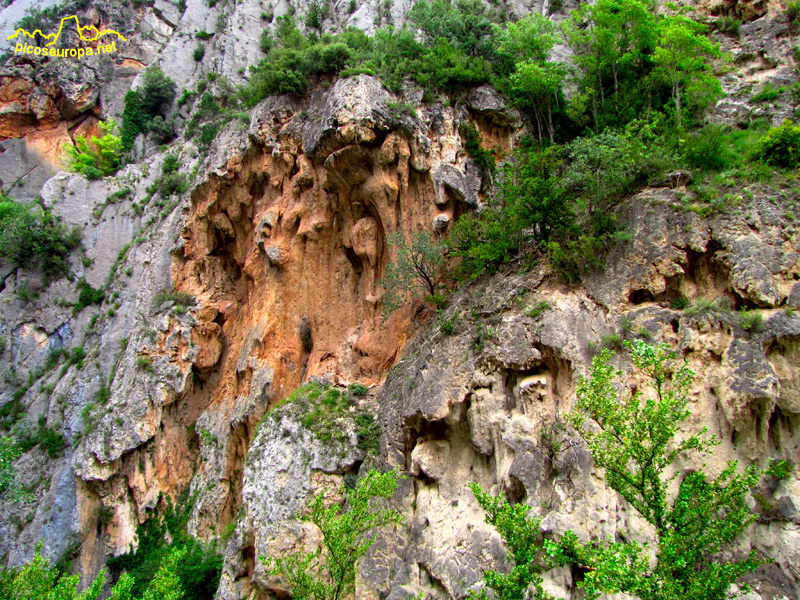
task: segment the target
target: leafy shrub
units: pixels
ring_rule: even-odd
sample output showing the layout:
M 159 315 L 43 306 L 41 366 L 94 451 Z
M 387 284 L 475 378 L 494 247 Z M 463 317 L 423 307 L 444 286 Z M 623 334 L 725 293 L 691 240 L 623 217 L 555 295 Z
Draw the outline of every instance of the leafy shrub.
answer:
M 456 329 L 453 320 L 442 315 L 439 319 L 438 325 L 443 334 L 449 336 L 454 334 Z
M 800 161 L 800 126 L 795 125 L 789 120 L 785 120 L 781 126 L 769 130 L 755 145 L 753 149 L 753 156 L 769 164 L 787 167 L 796 167 Z
M 131 596 L 139 598 L 158 574 L 160 567 L 168 557 L 178 553 L 182 556 L 181 561 L 173 566 L 172 571 L 176 586 L 183 590 L 183 595 L 175 598 L 186 600 L 207 600 L 215 596 L 221 572 L 222 558 L 217 555 L 213 544 L 204 545 L 187 533 L 186 526 L 194 502 L 193 498 L 183 493 L 174 507 L 167 499 L 165 510 L 160 514 L 151 514 L 137 529 L 138 546 L 136 550 L 111 558 L 107 563 L 110 569 L 124 570 L 132 580 Z
M 494 272 L 501 265 L 515 258 L 523 251 L 538 247 L 539 243 L 548 241 L 552 235 L 559 234 L 571 226 L 574 216 L 568 204 L 568 197 L 562 183 L 560 170 L 563 163 L 563 153 L 560 147 L 541 148 L 533 144 L 519 150 L 512 161 L 504 169 L 498 198 L 490 202 L 485 210 L 476 216 L 470 215 L 457 220 L 446 242 L 450 251 L 450 255 L 459 259 L 458 270 L 462 278 L 474 278 L 487 271 Z
M 493 173 L 495 166 L 495 159 L 493 153 L 487 150 L 481 146 L 481 139 L 476 127 L 470 122 L 466 122 L 459 130 L 465 148 L 470 157 L 474 160 L 480 170 L 483 179 L 482 183 L 484 187 Z
M 19 447 L 11 437 L 2 437 L 0 440 L 0 499 L 4 500 L 9 499 L 16 500 L 21 498 L 23 494 L 21 486 L 16 479 L 16 470 L 14 467 L 14 463 L 21 453 Z
M 316 525 L 322 533 L 325 552 L 297 553 L 286 556 L 260 557 L 270 574 L 288 582 L 292 598 L 303 600 L 322 598 L 329 600 L 340 600 L 353 594 L 355 587 L 356 565 L 375 541 L 374 530 L 402 520 L 400 513 L 380 506 L 374 499 L 387 499 L 392 497 L 397 486 L 398 477 L 395 471 L 382 473 L 372 469 L 357 482 L 354 489 L 341 489 L 346 498 L 345 509 L 337 503 L 324 504 L 324 494 L 319 494 L 310 502 L 308 519 Z
M 180 173 L 169 173 L 160 177 L 158 190 L 162 197 L 166 198 L 171 196 L 174 194 L 182 194 L 188 187 L 185 175 Z
M 199 62 L 203 59 L 205 52 L 205 47 L 201 45 L 199 45 L 194 49 L 193 53 L 193 57 L 194 61 Z
M 355 419 L 357 441 L 356 445 L 358 449 L 370 455 L 376 456 L 380 453 L 379 440 L 381 430 L 380 426 L 375 420 L 374 416 L 370 413 L 366 412 L 362 412 L 357 415 Z
M 320 29 L 322 25 L 322 22 L 327 16 L 328 11 L 327 4 L 323 5 L 319 0 L 312 0 L 309 5 L 305 20 L 306 27 L 314 29 Z
M 581 278 L 583 274 L 594 269 L 601 267 L 604 263 L 605 245 L 602 238 L 586 235 L 581 235 L 574 239 L 568 239 L 561 242 L 553 240 L 549 241 L 546 246 L 546 252 L 552 267 L 561 280 L 567 283 L 577 283 Z
M 554 539 L 543 539 L 538 516 L 527 517 L 529 507 L 522 503 L 512 506 L 503 498 L 492 498 L 477 486 L 472 486 L 478 502 L 487 512 L 487 521 L 495 526 L 508 547 L 512 565 L 510 572 L 484 571 L 484 582 L 500 598 L 522 598 L 531 586 L 539 597 L 547 597 L 542 590 L 542 571 L 567 566 L 585 573 L 579 584 L 588 599 L 621 592 L 646 600 L 724 600 L 731 583 L 758 565 L 755 550 L 744 557 L 721 553 L 756 519 L 744 499 L 762 475 L 785 474 L 786 463 L 761 471 L 751 466 L 736 476 L 736 462 L 731 463 L 712 481 L 701 470 L 677 475 L 681 484 L 674 490 L 674 464 L 683 454 L 708 452 L 718 442 L 703 431 L 698 435 L 677 435 L 689 414 L 687 406 L 694 373 L 685 365 L 675 364 L 675 356 L 664 343 L 656 346 L 640 341 L 628 344 L 636 370 L 650 380 L 650 394 L 622 389 L 616 380 L 622 374 L 609 364 L 612 354 L 607 349 L 594 357 L 589 378 L 580 378 L 577 407 L 568 420 L 585 439 L 596 465 L 605 469 L 606 481 L 653 527 L 657 538 L 653 561 L 650 549 L 633 541 L 595 540 L 583 543 L 571 530 Z
M 787 17 L 790 23 L 794 23 L 797 19 L 800 14 L 800 0 L 790 0 L 787 5 L 786 12 Z
M 151 120 L 158 116 L 166 118 L 176 94 L 176 83 L 165 75 L 158 66 L 151 66 L 144 70 L 142 87 L 137 90 L 130 90 L 126 95 L 122 118 L 121 138 L 123 150 L 127 151 L 131 149 L 138 135 L 146 131 Z
M 196 32 L 195 37 L 198 39 L 205 41 L 211 38 L 215 34 L 207 32 L 203 30 Z
M 117 125 L 112 119 L 98 124 L 103 135 L 99 138 L 93 135 L 88 142 L 83 135 L 77 135 L 74 145 L 64 144 L 64 165 L 68 170 L 82 174 L 91 179 L 98 179 L 116 172 L 120 163 L 120 152 L 122 148 L 122 139 L 112 134 Z
M 170 141 L 176 137 L 178 132 L 178 121 L 173 115 L 165 119 L 161 115 L 157 115 L 148 122 L 147 131 L 151 133 L 155 141 L 159 143 L 165 143 Z
M 0 256 L 7 259 L 17 266 L 25 267 L 38 263 L 46 274 L 58 272 L 65 273 L 69 270 L 67 260 L 70 251 L 79 245 L 81 234 L 78 228 L 69 232 L 45 210 L 35 206 L 20 204 L 0 194 Z
M 40 445 L 41 449 L 46 452 L 49 457 L 54 459 L 60 457 L 66 444 L 65 438 L 57 429 L 46 426 L 46 420 L 43 416 L 39 418 L 37 431 L 35 437 L 35 443 Z
M 730 166 L 734 158 L 730 149 L 729 143 L 723 127 L 711 124 L 705 126 L 699 131 L 687 136 L 684 148 L 684 153 L 690 165 L 697 168 L 715 170 L 724 170 Z
M 200 150 L 207 151 L 213 143 L 216 138 L 218 126 L 214 123 L 208 123 L 201 127 L 198 143 Z
M 717 19 L 716 23 L 718 30 L 724 33 L 732 34 L 733 36 L 738 37 L 739 35 L 741 25 L 741 21 L 730 15 L 725 16 Z
M 75 311 L 79 311 L 88 306 L 94 304 L 101 304 L 105 298 L 105 295 L 103 289 L 95 289 L 82 278 L 77 285 L 79 292 L 79 297 L 77 302 L 74 306 Z
M 176 86 L 175 82 L 164 74 L 158 66 L 151 66 L 144 70 L 143 83 L 139 91 L 141 106 L 146 115 L 151 116 L 161 115 L 166 116 L 176 95 Z
M 137 368 L 147 371 L 152 371 L 153 360 L 148 356 L 141 355 L 136 358 L 135 364 Z
M 88 585 L 85 591 L 78 593 L 80 575 L 67 576 L 58 566 L 50 567 L 49 560 L 43 557 L 37 549 L 33 560 L 24 566 L 4 569 L 0 573 L 0 597 L 20 599 L 98 600 L 103 593 L 106 580 L 106 570 L 101 571 L 95 580 Z M 180 582 L 174 573 L 185 560 L 185 551 L 177 549 L 165 557 L 140 598 L 147 600 L 158 598 L 164 600 L 177 600 L 184 597 Z M 123 574 L 113 588 L 110 597 L 116 600 L 133 600 L 131 593 L 134 581 L 129 575 Z
M 166 156 L 165 157 L 162 166 L 162 173 L 165 174 L 173 173 L 178 171 L 180 164 L 177 156 L 171 154 Z
M 738 315 L 740 324 L 745 331 L 756 332 L 761 329 L 763 322 L 763 317 L 761 312 L 753 310 L 741 310 Z
M 784 88 L 775 88 L 772 82 L 767 82 L 761 91 L 760 91 L 751 98 L 751 103 L 757 104 L 758 103 L 771 103 L 778 99 L 781 94 L 785 91 Z
M 674 309 L 679 310 L 683 310 L 689 307 L 691 303 L 689 299 L 682 295 L 680 295 L 670 301 L 670 306 Z
M 348 387 L 348 392 L 354 397 L 359 398 L 363 398 L 368 393 L 368 389 L 365 385 L 358 383 L 351 383 Z
M 379 283 L 385 289 L 381 301 L 384 319 L 422 291 L 430 296 L 436 296 L 443 283 L 444 245 L 434 240 L 428 232 L 422 231 L 412 236 L 410 241 L 406 241 L 400 233 L 390 235 L 388 243 L 393 260 L 387 266 L 386 273 Z

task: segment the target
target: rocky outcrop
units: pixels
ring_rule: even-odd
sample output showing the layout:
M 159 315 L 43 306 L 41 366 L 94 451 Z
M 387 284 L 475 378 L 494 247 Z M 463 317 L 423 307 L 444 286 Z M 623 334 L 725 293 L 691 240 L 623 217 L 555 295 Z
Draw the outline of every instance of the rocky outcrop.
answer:
M 523 500 L 542 517 L 543 532 L 558 535 L 570 528 L 585 540 L 627 535 L 644 542 L 653 536 L 647 525 L 605 482 L 582 442 L 564 423 L 563 416 L 572 409 L 577 378 L 586 373 L 599 340 L 613 332 L 669 343 L 696 373 L 689 427 L 694 432 L 706 426 L 721 442 L 712 455 L 680 462 L 679 469 L 718 473 L 729 460 L 766 465 L 771 458 L 795 461 L 798 446 L 797 409 L 792 400 L 795 381 L 786 368 L 800 329 L 800 317 L 776 307 L 786 299 L 780 293 L 763 311 L 764 323 L 758 329 L 744 329 L 736 313 L 726 309 L 699 315 L 670 307 L 671 294 L 683 294 L 694 300 L 725 296 L 734 303 L 754 302 L 761 287 L 743 285 L 748 281 L 786 290 L 794 280 L 797 264 L 791 260 L 795 229 L 773 221 L 780 209 L 758 198 L 746 210 L 745 222 L 775 222 L 776 229 L 756 228 L 745 235 L 726 214 L 705 222 L 679 208 L 672 190 L 650 190 L 626 203 L 620 212 L 634 237 L 616 249 L 603 272 L 590 277 L 585 288 L 566 291 L 539 268 L 525 275 L 495 277 L 456 296 L 441 317 L 456 325 L 452 335 L 429 323 L 391 371 L 379 397 L 385 452 L 390 464 L 414 475 L 414 492 L 404 500 L 413 510 L 402 542 L 386 542 L 362 568 L 363 597 L 400 597 L 421 592 L 460 598 L 479 580 L 480 570 L 494 564 L 498 548 L 486 543 L 497 535 L 485 525 L 465 482 L 474 481 L 510 499 Z M 797 597 L 800 584 L 795 564 L 799 520 L 794 510 L 800 485 L 796 474 L 774 485 L 769 501 L 750 499 L 755 512 L 786 506 L 788 518 L 763 516 L 742 544 L 776 560 L 777 570 L 761 568 L 751 578 L 765 598 Z M 768 255 L 773 244 L 783 249 L 784 264 L 766 277 L 758 269 L 745 276 L 754 257 Z M 561 598 L 575 587 L 568 572 L 549 572 L 548 584 Z M 624 370 L 630 368 L 623 352 L 616 361 Z M 654 239 L 651 231 L 664 231 L 668 236 Z
M 36 272 L 0 266 L 0 357 L 12 368 L 0 393 L 4 405 L 18 392 L 30 426 L 41 416 L 66 434 L 69 444 L 57 460 L 34 448 L 17 463 L 33 499 L 18 507 L 3 504 L 0 551 L 12 566 L 29 559 L 39 539 L 53 558 L 76 552 L 81 572 L 95 574 L 107 556 L 128 550 L 146 513 L 187 488 L 198 495 L 190 519 L 191 532 L 205 539 L 229 532 L 220 599 L 280 597 L 286 591 L 263 571 L 259 556 L 317 544 L 320 532 L 296 520 L 310 495 L 323 492 L 336 499 L 338 486 L 372 464 L 397 467 L 408 475 L 394 500 L 406 517 L 402 527 L 381 536 L 360 570 L 357 598 L 400 600 L 423 591 L 443 600 L 463 597 L 489 565 L 504 565 L 504 549 L 464 484 L 471 480 L 539 511 L 548 534 L 572 528 L 585 538 L 631 533 L 644 542 L 651 538 L 645 524 L 608 488 L 585 448 L 560 419 L 572 406 L 576 384 L 603 338 L 615 333 L 666 341 L 697 370 L 690 427 L 706 426 L 723 442 L 706 467 L 716 473 L 728 458 L 749 462 L 798 456 L 798 348 L 800 293 L 797 234 L 766 188 L 751 186 L 753 198 L 709 219 L 684 209 L 694 200 L 685 189 L 647 189 L 620 207 L 618 216 L 633 236 L 613 249 L 604 272 L 586 273 L 580 286 L 564 287 L 541 265 L 524 274 L 494 276 L 457 292 L 442 315 L 455 329 L 446 333 L 420 301 L 382 322 L 380 279 L 390 258 L 387 236 L 426 230 L 442 237 L 463 213 L 482 204 L 480 173 L 462 146 L 458 128 L 472 121 L 488 147 L 505 157 L 520 134 L 520 115 L 489 88 L 473 90 L 452 106 L 434 102 L 406 115 L 391 109 L 400 99 L 363 74 L 313 91 L 309 99 L 270 98 L 251 111 L 248 128 L 228 127 L 206 157 L 189 140 L 172 148 L 192 185 L 183 197 L 163 197 L 155 190 L 165 152 L 148 145 L 148 159 L 98 183 L 54 171 L 60 146 L 76 134 L 92 132 L 97 118 L 117 115 L 142 66 L 157 61 L 181 88 L 192 89 L 212 71 L 237 83 L 262 56 L 256 44 L 244 44 L 293 8 L 301 22 L 307 4 L 277 3 L 270 20 L 259 3 L 187 0 L 184 13 L 177 2 L 159 0 L 125 15 L 138 37 L 115 62 L 95 63 L 86 71 L 18 61 L 0 75 L 0 128 L 5 128 L 0 170 L 3 187 L 20 180 L 17 196 L 41 199 L 66 224 L 84 228 L 83 248 L 71 258 L 76 283 L 62 278 L 46 284 Z M 762 599 L 797 596 L 799 486 L 796 474 L 784 482 L 767 482 L 752 503 L 760 518 L 743 542 L 777 561 L 754 574 Z M 368 400 L 352 407 L 376 413 L 382 429 L 382 459 L 366 457 L 349 416 L 339 423 L 347 438 L 337 446 L 325 441 L 288 405 L 265 413 L 309 378 L 323 376 L 333 385 L 357 381 L 376 386 Z M 767 78 L 779 84 L 787 78 L 787 26 L 775 12 L 742 26 L 737 74 L 725 82 L 731 105 L 720 104 L 715 119 L 733 123 L 763 114 L 748 101 Z M 347 15 L 347 2 L 332 5 L 324 30 L 400 21 L 409 3 L 395 3 L 386 16 L 385 3 L 369 0 Z M 95 289 L 107 284 L 104 303 L 77 308 L 80 278 Z M 574 591 L 572 573 L 550 572 L 549 588 L 563 596 Z M 550 11 L 552 2 L 502 3 L 504 12 Z M 201 30 L 212 33 L 205 61 L 191 58 Z M 759 311 L 763 322 L 744 326 L 741 308 Z M 402 100 L 421 100 L 420 90 L 406 84 Z M 686 312 L 676 309 L 686 298 L 704 309 Z M 675 173 L 671 186 L 681 188 L 684 177 Z

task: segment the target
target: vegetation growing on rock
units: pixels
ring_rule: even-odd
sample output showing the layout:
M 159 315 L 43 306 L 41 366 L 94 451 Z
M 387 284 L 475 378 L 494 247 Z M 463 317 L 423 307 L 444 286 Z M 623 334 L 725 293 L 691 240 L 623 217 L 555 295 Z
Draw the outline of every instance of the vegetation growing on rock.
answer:
M 743 558 L 723 558 L 719 555 L 757 518 L 746 505 L 745 496 L 763 475 L 786 472 L 783 462 L 761 470 L 752 465 L 738 474 L 735 460 L 712 481 L 703 472 L 675 473 L 678 460 L 689 453 L 706 453 L 718 442 L 704 430 L 697 434 L 680 436 L 682 423 L 689 417 L 688 396 L 694 374 L 687 366 L 677 364 L 676 357 L 665 344 L 652 345 L 640 340 L 635 343 L 625 342 L 638 375 L 646 377 L 651 392 L 619 390 L 618 378 L 623 374 L 608 363 L 613 355 L 607 348 L 593 358 L 590 376 L 582 379 L 577 392 L 577 406 L 569 420 L 585 439 L 596 465 L 603 468 L 607 482 L 655 529 L 657 542 L 655 566 L 651 566 L 648 547 L 635 541 L 582 541 L 570 530 L 557 539 L 544 539 L 539 529 L 541 520 L 527 515 L 529 507 L 490 496 L 476 485 L 471 486 L 479 503 L 487 512 L 487 522 L 495 526 L 509 548 L 514 565 L 509 575 L 491 569 L 484 573 L 484 582 L 501 598 L 522 599 L 531 585 L 539 599 L 552 598 L 542 590 L 541 572 L 556 566 L 574 565 L 586 572 L 580 584 L 589 599 L 605 594 L 626 593 L 647 600 L 724 600 L 731 584 L 760 564 L 755 550 Z M 682 481 L 676 495 L 670 491 L 670 484 L 676 477 Z
M 68 269 L 67 258 L 71 250 L 79 245 L 81 237 L 80 230 L 69 231 L 46 210 L 39 206 L 22 204 L 4 196 L 0 196 L 0 257 L 8 259 L 17 266 L 24 267 L 39 264 L 44 272 L 49 274 L 66 273 Z
M 297 600 L 340 600 L 353 594 L 355 590 L 356 565 L 375 541 L 379 529 L 387 525 L 400 522 L 402 518 L 399 512 L 376 504 L 391 498 L 397 486 L 398 476 L 395 471 L 383 472 L 371 470 L 358 480 L 353 489 L 344 488 L 345 503 L 344 507 L 335 502 L 327 504 L 322 493 L 311 501 L 306 519 L 318 527 L 323 536 L 322 545 L 313 552 L 292 554 L 288 556 L 260 557 L 271 573 L 287 583 L 292 597 Z

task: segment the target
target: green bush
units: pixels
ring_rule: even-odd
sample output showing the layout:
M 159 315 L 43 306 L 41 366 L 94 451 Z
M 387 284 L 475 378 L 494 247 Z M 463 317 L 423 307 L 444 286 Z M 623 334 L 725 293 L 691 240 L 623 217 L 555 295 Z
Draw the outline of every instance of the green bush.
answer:
M 142 87 L 137 90 L 130 90 L 126 95 L 122 118 L 121 137 L 122 149 L 126 151 L 130 150 L 138 135 L 148 130 L 148 124 L 156 117 L 166 118 L 176 94 L 176 83 L 165 75 L 158 66 L 151 66 L 144 70 Z
M 98 179 L 108 175 L 113 175 L 117 170 L 120 164 L 120 152 L 122 148 L 122 139 L 112 134 L 117 125 L 112 119 L 98 124 L 103 135 L 99 138 L 93 135 L 88 142 L 83 135 L 78 135 L 75 140 L 75 144 L 65 144 L 63 161 L 66 168 L 71 171 L 80 173 L 91 179 Z
M 167 500 L 165 510 L 160 514 L 152 514 L 137 529 L 138 546 L 137 550 L 108 559 L 108 567 L 113 570 L 123 570 L 134 580 L 131 589 L 133 597 L 141 597 L 155 577 L 166 558 L 179 551 L 184 558 L 172 569 L 178 584 L 183 590 L 182 600 L 209 600 L 214 598 L 221 574 L 222 558 L 218 555 L 214 544 L 203 544 L 186 532 L 186 526 L 194 502 L 193 498 L 184 493 L 174 506 Z
M 49 567 L 49 560 L 43 557 L 38 547 L 32 561 L 24 566 L 4 569 L 0 573 L 0 598 L 34 600 L 97 600 L 103 595 L 106 581 L 106 571 L 101 571 L 97 578 L 86 587 L 85 591 L 79 593 L 80 575 L 67 576 L 57 567 Z M 137 597 L 143 600 L 179 600 L 190 596 L 185 596 L 180 582 L 174 573 L 187 558 L 184 550 L 177 549 L 165 556 L 146 588 Z M 125 573 L 113 587 L 110 597 L 114 600 L 134 600 L 131 594 L 133 579 Z
M 784 88 L 775 88 L 772 82 L 767 82 L 761 91 L 760 91 L 751 98 L 751 103 L 771 103 L 778 99 L 785 90 Z
M 763 322 L 763 317 L 761 312 L 753 310 L 741 310 L 738 315 L 740 324 L 745 331 L 757 332 L 762 328 Z
M 211 146 L 216 138 L 218 130 L 218 126 L 214 123 L 207 123 L 201 127 L 198 143 L 200 150 L 207 151 Z
M 576 410 L 569 417 L 570 424 L 584 437 L 596 465 L 604 469 L 606 480 L 654 529 L 658 541 L 651 549 L 634 541 L 602 540 L 583 542 L 571 531 L 550 539 L 543 539 L 538 516 L 528 517 L 529 507 L 522 503 L 512 506 L 503 498 L 492 498 L 477 486 L 472 486 L 478 502 L 487 512 L 487 521 L 495 526 L 508 547 L 511 570 L 484 570 L 484 581 L 499 600 L 526 598 L 531 587 L 539 598 L 544 598 L 541 573 L 555 567 L 569 567 L 584 573 L 578 584 L 587 599 L 620 592 L 646 600 L 725 600 L 730 584 L 758 565 L 755 550 L 745 555 L 723 553 L 756 518 L 744 499 L 762 475 L 786 476 L 787 463 L 775 464 L 761 472 L 753 466 L 736 475 L 736 462 L 732 462 L 712 481 L 702 471 L 672 472 L 681 456 L 708 453 L 718 442 L 703 429 L 698 435 L 678 435 L 689 414 L 688 399 L 694 375 L 663 343 L 656 346 L 640 341 L 628 344 L 637 373 L 650 381 L 649 392 L 641 389 L 631 392 L 617 382 L 621 373 L 609 364 L 613 354 L 606 349 L 593 359 L 589 378 L 582 377 L 578 386 Z
M 193 52 L 193 57 L 194 61 L 198 62 L 202 61 L 203 58 L 205 54 L 205 47 L 201 45 L 195 48 Z
M 790 0 L 787 5 L 786 12 L 787 17 L 790 23 L 794 23 L 797 19 L 798 15 L 800 15 L 800 0 Z
M 147 132 L 151 133 L 155 141 L 159 143 L 165 143 L 170 141 L 176 137 L 178 132 L 178 122 L 174 115 L 164 119 L 161 115 L 157 115 L 149 121 L 147 128 Z
M 721 17 L 717 19 L 716 23 L 718 30 L 724 33 L 732 34 L 733 36 L 738 37 L 739 35 L 741 25 L 741 21 L 732 16 L 728 15 L 727 16 Z
M 151 116 L 161 115 L 166 116 L 169 111 L 176 94 L 176 86 L 175 82 L 164 74 L 158 66 L 151 66 L 144 70 L 143 83 L 139 90 L 140 100 L 140 104 L 146 115 Z
M 77 285 L 79 292 L 79 297 L 77 302 L 74 306 L 75 311 L 79 311 L 88 306 L 94 304 L 101 304 L 105 298 L 104 290 L 94 288 L 83 279 L 81 279 Z
M 691 167 L 720 171 L 730 167 L 734 159 L 727 136 L 722 125 L 706 125 L 700 130 L 686 137 L 684 148 L 684 154 Z
M 365 385 L 358 383 L 351 383 L 348 387 L 348 392 L 354 397 L 359 398 L 363 398 L 368 393 L 368 389 Z
M 376 422 L 373 415 L 366 412 L 362 412 L 357 415 L 355 419 L 357 442 L 357 448 L 369 455 L 377 456 L 380 452 L 379 439 L 381 431 L 380 425 Z
M 387 241 L 392 260 L 386 267 L 386 272 L 380 283 L 384 290 L 381 300 L 383 319 L 387 318 L 390 314 L 414 298 L 422 294 L 435 297 L 443 286 L 444 270 L 444 245 L 434 240 L 428 232 L 422 231 L 413 235 L 407 242 L 401 233 L 391 234 Z
M 482 177 L 482 186 L 485 188 L 495 169 L 495 159 L 493 153 L 482 147 L 480 135 L 474 124 L 468 122 L 461 126 L 459 130 L 465 150 L 474 161 L 480 170 Z
M 274 557 L 259 557 L 270 574 L 288 582 L 291 596 L 294 600 L 338 600 L 351 596 L 355 591 L 356 565 L 376 539 L 374 533 L 376 529 L 403 520 L 399 512 L 380 506 L 375 500 L 392 498 L 397 486 L 398 476 L 394 471 L 382 473 L 372 469 L 350 489 L 343 487 L 342 491 L 346 497 L 345 508 L 336 503 L 324 503 L 324 494 L 317 495 L 310 504 L 308 519 L 318 527 L 322 534 L 322 544 L 325 552 L 298 553 Z
M 795 125 L 789 120 L 785 120 L 782 125 L 776 128 L 772 128 L 755 144 L 752 156 L 769 164 L 790 168 L 796 167 L 800 161 L 800 126 Z
M 502 182 L 497 199 L 490 201 L 486 209 L 477 215 L 463 217 L 456 222 L 446 242 L 451 256 L 459 259 L 458 272 L 462 278 L 474 278 L 485 272 L 494 272 L 503 264 L 515 259 L 520 253 L 545 243 L 554 235 L 560 235 L 571 226 L 574 216 L 568 202 L 568 196 L 562 184 L 561 170 L 563 162 L 563 150 L 559 147 L 542 148 L 529 144 L 519 150 L 512 161 L 504 168 Z
M 205 41 L 209 39 L 214 35 L 213 33 L 209 33 L 204 30 L 203 30 L 196 32 L 195 37 L 198 39 Z
M 27 267 L 38 263 L 46 274 L 50 274 L 58 272 L 67 273 L 69 269 L 67 260 L 70 252 L 80 244 L 80 230 L 74 228 L 70 233 L 46 211 L 37 206 L 20 204 L 0 194 L 0 256 L 7 259 L 19 267 Z
M 159 185 L 158 190 L 162 197 L 166 198 L 171 196 L 174 194 L 182 194 L 188 187 L 185 175 L 180 173 L 169 173 L 162 176 L 159 180 Z
M 19 499 L 24 495 L 21 486 L 16 479 L 16 470 L 14 467 L 14 463 L 21 453 L 20 449 L 12 437 L 2 437 L 0 440 L 0 499 L 4 500 L 9 499 L 15 501 Z M 3 578 L 0 578 L 0 583 L 2 583 Z M 8 597 L 1 594 L 0 597 Z M 6 408 L 7 404 L 1 408 Z

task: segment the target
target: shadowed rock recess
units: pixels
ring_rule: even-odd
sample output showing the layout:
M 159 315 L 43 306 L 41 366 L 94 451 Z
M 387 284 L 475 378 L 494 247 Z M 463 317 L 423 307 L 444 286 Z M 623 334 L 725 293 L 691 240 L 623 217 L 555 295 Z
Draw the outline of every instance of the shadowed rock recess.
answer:
M 65 437 L 55 454 L 35 444 L 13 463 L 26 498 L 0 500 L 0 554 L 6 567 L 29 563 L 39 542 L 52 562 L 69 559 L 84 583 L 138 543 L 137 526 L 189 497 L 188 533 L 215 544 L 223 562 L 217 600 L 287 598 L 286 583 L 273 578 L 258 558 L 316 547 L 322 534 L 301 516 L 313 495 L 340 502 L 342 486 L 374 466 L 404 473 L 392 502 L 403 522 L 381 532 L 358 568 L 355 600 L 403 600 L 422 593 L 435 600 L 460 600 L 479 584 L 483 569 L 507 567 L 505 546 L 466 484 L 472 482 L 536 510 L 546 536 L 572 530 L 582 539 L 654 541 L 656 532 L 608 484 L 579 435 L 564 423 L 601 340 L 639 337 L 668 344 L 695 372 L 686 432 L 707 430 L 721 441 L 707 457 L 681 457 L 672 467 L 717 476 L 730 460 L 766 466 L 771 459 L 800 463 L 800 229 L 767 186 L 752 186 L 751 197 L 706 216 L 687 210 L 682 182 L 653 183 L 622 201 L 614 211 L 627 237 L 610 245 L 604 267 L 562 284 L 544 260 L 460 285 L 439 314 L 419 298 L 383 319 L 380 282 L 391 260 L 390 235 L 426 232 L 443 241 L 461 217 L 486 206 L 489 186 L 461 136 L 470 123 L 499 160 L 508 157 L 530 130 L 520 112 L 489 85 L 423 102 L 423 91 L 409 82 L 398 96 L 369 74 L 317 80 L 304 98 L 273 96 L 225 121 L 209 149 L 181 136 L 165 146 L 138 138 L 133 160 L 113 176 L 95 180 L 60 170 L 64 143 L 97 133 L 100 119 L 121 118 L 127 90 L 141 88 L 143 68 L 158 64 L 182 92 L 221 78 L 238 85 L 263 56 L 258 47 L 268 3 L 195 0 L 120 3 L 104 0 L 79 8 L 86 23 L 116 24 L 129 39 L 117 56 L 94 57 L 81 63 L 9 58 L 0 69 L 0 182 L 4 195 L 39 203 L 66 226 L 82 229 L 82 244 L 69 255 L 70 279 L 0 261 L 0 410 L 4 426 L 15 409 L 17 431 L 44 423 Z M 703 14 L 734 14 L 744 21 L 739 38 L 714 34 L 735 62 L 721 78 L 727 95 L 709 114 L 719 124 L 769 116 L 776 125 L 793 114 L 787 92 L 768 115 L 744 98 L 766 79 L 787 86 L 798 79 L 789 54 L 797 31 L 763 1 L 705 4 Z M 744 578 L 754 589 L 740 600 L 800 599 L 800 481 L 797 470 L 747 496 L 757 518 L 725 556 L 742 556 L 753 549 L 770 560 Z M 402 26 L 413 3 L 369 0 L 349 11 L 348 2 L 332 2 L 319 31 L 336 32 L 353 25 L 371 34 L 379 22 Z M 582 599 L 579 572 L 564 568 L 545 573 L 545 588 L 559 598 Z M 325 430 L 309 425 L 318 390 L 335 389 L 350 407 L 326 417 Z M 539 11 L 560 20 L 574 4 L 515 0 L 497 5 L 511 17 Z M 173 194 L 161 191 L 166 156 L 175 156 L 188 184 Z M 378 450 L 365 448 L 357 416 L 368 413 L 380 427 Z M 309 3 L 269 3 L 274 18 L 291 13 L 303 23 Z M 25 13 L 19 0 L 0 11 L 0 25 L 8 28 Z M 200 32 L 215 32 L 202 61 L 191 58 Z M 741 309 L 760 311 L 758 327 L 743 322 Z M 612 363 L 627 374 L 633 367 L 621 351 Z M 369 387 L 364 397 L 346 391 L 353 382 Z M 86 290 L 102 290 L 102 298 L 87 299 Z M 693 302 L 705 310 L 681 310 Z

